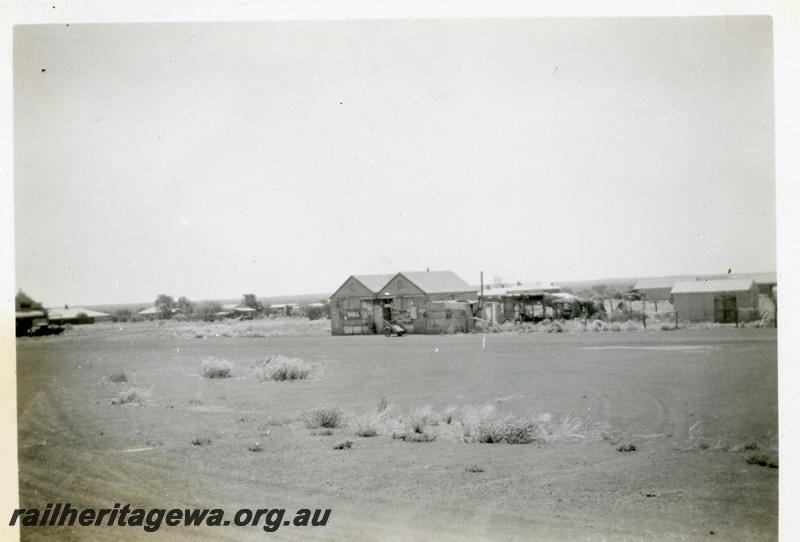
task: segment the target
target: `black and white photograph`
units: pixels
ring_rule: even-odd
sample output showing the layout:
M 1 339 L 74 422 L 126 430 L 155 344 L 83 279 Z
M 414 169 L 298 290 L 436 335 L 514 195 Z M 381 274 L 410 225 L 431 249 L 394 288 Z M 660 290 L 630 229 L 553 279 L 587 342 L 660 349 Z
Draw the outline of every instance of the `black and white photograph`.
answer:
M 22 540 L 591 540 L 778 541 L 782 445 L 779 400 L 779 330 L 797 320 L 783 297 L 785 279 L 778 202 L 775 19 L 766 12 L 733 15 L 329 17 L 181 20 L 63 20 L 14 25 L 10 67 L 13 138 L 9 249 L 15 330 L 8 369 L 14 479 L 0 521 Z

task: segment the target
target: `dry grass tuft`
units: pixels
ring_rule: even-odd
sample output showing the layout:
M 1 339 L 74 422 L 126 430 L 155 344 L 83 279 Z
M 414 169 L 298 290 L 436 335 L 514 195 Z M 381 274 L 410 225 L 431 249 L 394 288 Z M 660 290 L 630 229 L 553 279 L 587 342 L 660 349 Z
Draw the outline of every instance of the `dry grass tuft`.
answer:
M 201 373 L 206 378 L 215 379 L 230 378 L 233 366 L 234 365 L 226 360 L 213 357 L 209 357 L 204 359 L 201 365 Z
M 123 370 L 118 370 L 110 375 L 108 378 L 113 383 L 127 383 L 129 379 L 127 373 Z
M 746 460 L 747 463 L 750 464 L 762 466 L 766 466 L 770 468 L 779 468 L 778 459 L 764 454 L 758 454 L 749 456 Z
M 202 438 L 196 437 L 192 439 L 191 444 L 194 446 L 206 446 L 211 444 L 211 440 L 208 438 Z
M 270 380 L 281 381 L 287 381 L 307 379 L 311 371 L 311 366 L 302 359 L 280 355 L 272 355 L 267 357 L 264 361 L 260 363 L 256 370 L 256 378 L 260 381 Z
M 111 400 L 111 405 L 118 405 L 135 403 L 141 405 L 144 401 L 150 397 L 150 393 L 139 388 L 131 387 L 120 392 L 116 398 Z
M 323 428 L 334 429 L 342 426 L 344 421 L 341 411 L 335 408 L 325 408 L 315 410 L 305 415 L 305 423 L 310 429 Z
M 436 440 L 436 435 L 426 432 L 421 432 L 407 431 L 409 432 L 394 433 L 392 438 L 402 440 L 406 442 L 414 442 L 418 443 L 427 442 L 432 442 Z
M 465 439 L 472 442 L 487 443 L 527 444 L 543 440 L 540 436 L 541 431 L 537 423 L 531 420 L 509 416 L 497 418 L 483 420 L 465 432 Z
M 353 444 L 353 442 L 349 440 L 344 441 L 337 444 L 332 448 L 335 450 L 340 450 L 351 449 Z

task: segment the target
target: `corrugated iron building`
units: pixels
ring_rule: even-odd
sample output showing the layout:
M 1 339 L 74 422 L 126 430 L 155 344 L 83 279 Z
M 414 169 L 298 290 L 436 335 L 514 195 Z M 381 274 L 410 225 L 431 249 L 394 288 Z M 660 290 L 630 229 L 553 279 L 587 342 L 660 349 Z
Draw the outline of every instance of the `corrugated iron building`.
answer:
M 371 334 L 381 331 L 383 323 L 382 316 L 382 304 L 377 301 L 378 291 L 392 279 L 394 275 L 386 274 L 378 274 L 376 275 L 351 275 L 331 297 L 331 330 L 333 335 Z M 380 326 L 377 325 L 376 317 L 380 318 Z
M 723 323 L 732 323 L 753 320 L 759 318 L 758 307 L 758 287 L 753 279 L 721 279 L 715 280 L 680 281 L 675 284 L 671 291 L 672 303 L 680 321 L 705 321 Z
M 633 290 L 644 295 L 646 300 L 652 301 L 669 300 L 672 289 L 678 280 L 666 278 L 658 278 L 654 279 L 644 279 L 638 280 L 634 286 Z
M 382 327 L 383 320 L 398 320 L 411 333 L 429 334 L 448 333 L 459 331 L 469 331 L 473 326 L 473 303 L 477 298 L 475 289 L 452 271 L 424 271 L 420 272 L 401 272 L 394 276 L 378 293 L 378 300 L 381 309 L 379 317 L 376 310 L 376 324 Z

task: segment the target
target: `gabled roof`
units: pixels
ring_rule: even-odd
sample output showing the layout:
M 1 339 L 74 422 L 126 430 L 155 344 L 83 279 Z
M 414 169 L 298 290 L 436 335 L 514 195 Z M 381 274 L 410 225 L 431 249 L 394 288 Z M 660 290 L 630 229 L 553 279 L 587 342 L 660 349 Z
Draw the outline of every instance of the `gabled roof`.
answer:
M 529 282 L 510 286 L 506 289 L 507 295 L 537 294 L 536 295 L 544 293 L 553 293 L 561 291 L 561 287 L 549 282 Z
M 80 307 L 62 308 L 48 308 L 48 312 L 51 319 L 74 319 L 78 317 L 78 314 L 82 313 L 91 318 L 99 318 L 109 316 L 109 314 Z
M 335 297 L 350 280 L 353 279 L 360 283 L 366 289 L 373 294 L 377 294 L 395 275 L 387 274 L 376 274 L 372 275 L 350 275 L 335 292 L 331 294 L 331 298 Z
M 651 289 L 672 288 L 678 281 L 678 279 L 662 278 L 655 278 L 651 279 L 642 279 L 637 281 L 632 290 Z
M 449 293 L 474 292 L 474 288 L 467 283 L 452 271 L 423 271 L 421 272 L 402 272 L 397 274 L 404 277 L 426 294 L 438 294 Z
M 751 279 L 720 279 L 717 280 L 680 281 L 675 284 L 671 291 L 672 294 L 681 293 L 708 293 L 727 292 L 746 291 L 752 289 L 755 282 Z
M 352 277 L 359 281 L 364 286 L 373 293 L 377 293 L 395 276 L 391 274 L 376 274 L 374 275 L 352 275 Z

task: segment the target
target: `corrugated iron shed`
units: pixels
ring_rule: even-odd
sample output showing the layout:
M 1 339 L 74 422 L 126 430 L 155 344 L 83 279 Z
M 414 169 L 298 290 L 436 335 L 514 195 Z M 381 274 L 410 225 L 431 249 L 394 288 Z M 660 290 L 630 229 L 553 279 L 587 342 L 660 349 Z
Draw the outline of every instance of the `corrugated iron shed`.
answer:
M 632 290 L 672 288 L 680 280 L 672 278 L 655 278 L 653 279 L 642 279 L 637 281 Z
M 377 293 L 395 276 L 391 274 L 376 274 L 372 275 L 353 275 L 353 277 L 369 290 L 374 293 Z
M 721 279 L 717 280 L 680 281 L 676 283 L 671 290 L 671 294 L 688 293 L 720 293 L 727 292 L 746 291 L 752 289 L 755 282 L 751 279 Z
M 475 289 L 452 271 L 423 271 L 421 272 L 401 272 L 400 274 L 426 294 L 434 294 L 471 292 Z

